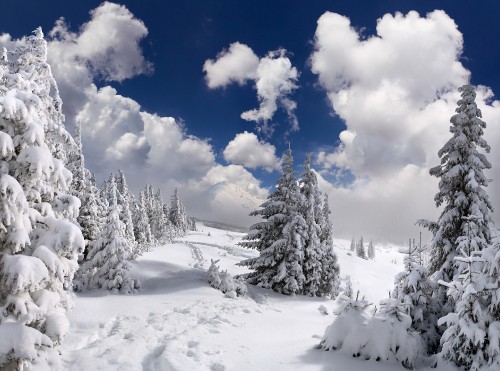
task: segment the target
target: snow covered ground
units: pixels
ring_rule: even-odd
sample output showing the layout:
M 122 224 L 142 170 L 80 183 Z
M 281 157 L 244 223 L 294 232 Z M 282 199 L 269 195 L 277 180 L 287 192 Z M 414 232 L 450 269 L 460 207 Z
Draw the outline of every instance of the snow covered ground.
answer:
M 250 285 L 247 297 L 231 299 L 208 285 L 206 272 L 212 259 L 219 259 L 219 266 L 233 275 L 246 272 L 246 268 L 235 266 L 240 260 L 258 253 L 236 246 L 243 234 L 198 225 L 198 230 L 172 244 L 157 247 L 132 263 L 131 277 L 141 279 L 142 291 L 133 295 L 113 295 L 106 291 L 94 290 L 75 296 L 75 309 L 70 313 L 71 331 L 61 348 L 65 369 L 72 370 L 327 370 L 404 370 L 400 364 L 360 360 L 333 351 L 325 352 L 317 348 L 326 328 L 333 320 L 332 310 L 335 306 L 335 301 L 301 296 L 289 297 Z M 336 240 L 335 244 L 341 268 L 341 276 L 350 275 L 354 290 L 358 290 L 374 303 L 387 296 L 393 285 L 394 275 L 403 269 L 403 256 L 393 247 L 376 247 L 376 261 L 368 261 L 349 254 L 350 241 Z M 325 316 L 319 309 L 325 306 L 330 314 Z

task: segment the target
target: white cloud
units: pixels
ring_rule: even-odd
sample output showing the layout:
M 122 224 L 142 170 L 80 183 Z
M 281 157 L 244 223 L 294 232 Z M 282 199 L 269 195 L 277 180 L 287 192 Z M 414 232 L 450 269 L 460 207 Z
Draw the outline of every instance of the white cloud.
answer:
M 298 122 L 294 113 L 296 106 L 296 102 L 288 98 L 291 93 L 297 88 L 296 82 L 298 78 L 298 73 L 296 68 L 292 66 L 291 62 L 286 56 L 286 51 L 282 49 L 270 52 L 267 56 L 261 59 L 257 69 L 256 87 L 260 105 L 258 109 L 254 109 L 242 113 L 241 118 L 248 121 L 254 121 L 258 123 L 264 123 L 271 120 L 278 107 L 278 103 L 283 107 L 291 119 L 292 131 L 298 130 Z
M 51 43 L 51 52 L 66 61 L 75 61 L 84 62 L 94 75 L 98 75 L 106 80 L 121 81 L 149 71 L 152 67 L 150 63 L 146 61 L 142 54 L 142 50 L 139 44 L 142 39 L 147 36 L 148 30 L 142 21 L 134 17 L 132 13 L 124 6 L 109 2 L 105 2 L 90 12 L 91 20 L 83 25 L 77 34 L 69 31 L 64 18 L 59 19 L 50 34 L 54 39 Z
M 224 159 L 229 162 L 236 164 L 240 164 L 250 169 L 263 168 L 269 172 L 280 169 L 280 161 L 276 156 L 276 150 L 275 146 L 269 143 L 259 140 L 255 134 L 246 131 L 243 133 L 237 134 L 233 140 L 231 140 L 223 151 Z
M 179 124 L 171 117 L 161 117 L 144 112 L 142 112 L 141 117 L 144 124 L 144 135 L 151 148 L 148 154 L 148 164 L 154 169 L 162 170 L 156 175 L 156 179 L 162 179 L 166 180 L 173 178 L 179 181 L 186 181 L 192 178 L 198 178 L 204 175 L 211 167 L 215 165 L 215 158 L 210 144 L 203 140 L 185 134 Z
M 297 69 L 293 67 L 290 59 L 286 56 L 287 52 L 283 49 L 268 52 L 266 56 L 260 59 L 256 55 L 251 48 L 244 44 L 237 42 L 231 44 L 228 50 L 223 50 L 215 60 L 210 59 L 205 61 L 203 69 L 208 87 L 213 89 L 226 86 L 234 82 L 242 85 L 250 80 L 254 82 L 260 107 L 242 113 L 241 118 L 248 121 L 253 121 L 258 124 L 258 128 L 268 133 L 270 129 L 269 123 L 280 105 L 287 114 L 291 127 L 291 131 L 298 131 L 299 125 L 295 112 L 297 103 L 289 97 L 297 87 L 296 83 L 299 76 Z
M 126 169 L 140 169 L 146 164 L 145 157 L 149 149 L 149 145 L 142 137 L 143 126 L 140 114 L 140 105 L 132 99 L 119 95 L 115 89 L 109 86 L 98 89 L 93 85 L 88 88 L 87 101 L 77 115 L 76 120 L 80 121 L 82 129 L 82 139 L 84 146 L 84 152 L 88 166 L 97 174 L 99 178 L 107 176 L 111 169 L 121 168 Z
M 217 55 L 216 60 L 206 60 L 202 69 L 206 74 L 206 81 L 209 88 L 213 89 L 226 86 L 234 82 L 243 85 L 249 80 L 255 79 L 257 75 L 257 69 L 259 65 L 259 59 L 252 49 L 246 45 L 236 42 L 230 45 L 229 49 L 225 49 Z
M 433 198 L 437 190 L 437 181 L 428 174 L 428 168 L 439 164 L 437 153 L 451 135 L 449 131 L 449 119 L 454 113 L 459 96 L 456 88 L 468 82 L 470 74 L 460 62 L 463 44 L 462 36 L 453 20 L 444 11 L 435 11 L 422 18 L 414 11 L 407 14 L 384 15 L 377 23 L 377 35 L 362 39 L 351 25 L 348 18 L 328 12 L 319 17 L 315 38 L 315 49 L 310 58 L 312 71 L 317 74 L 320 85 L 325 89 L 332 108 L 345 123 L 347 128 L 340 134 L 340 144 L 334 152 L 319 151 L 315 162 L 323 167 L 323 171 L 345 169 L 354 175 L 355 183 L 348 189 L 330 189 L 334 211 L 340 220 L 337 232 L 348 238 L 354 233 L 370 235 L 380 239 L 404 241 L 414 232 L 413 223 L 420 218 L 433 218 L 437 216 Z M 487 129 L 487 139 L 499 137 L 500 125 Z M 478 97 L 478 105 L 484 105 L 485 97 Z M 499 110 L 489 105 L 491 112 Z

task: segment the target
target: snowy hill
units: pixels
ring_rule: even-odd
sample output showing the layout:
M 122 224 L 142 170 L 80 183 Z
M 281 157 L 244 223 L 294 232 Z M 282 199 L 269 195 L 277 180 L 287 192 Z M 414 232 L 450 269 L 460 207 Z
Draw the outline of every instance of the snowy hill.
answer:
M 198 230 L 172 244 L 157 247 L 134 262 L 131 276 L 142 281 L 142 290 L 136 295 L 112 295 L 107 291 L 94 290 L 76 295 L 74 309 L 70 316 L 72 330 L 63 344 L 62 353 L 65 369 L 79 370 L 337 370 L 404 370 L 400 364 L 359 360 L 335 352 L 316 349 L 326 328 L 334 320 L 331 312 L 335 305 L 333 300 L 300 296 L 289 297 L 250 285 L 247 297 L 230 299 L 208 285 L 206 272 L 212 259 L 219 259 L 220 269 L 226 269 L 232 274 L 244 273 L 247 269 L 234 265 L 241 260 L 258 254 L 236 245 L 244 234 L 212 228 L 199 224 Z M 359 289 L 370 300 L 376 302 L 386 296 L 393 283 L 394 275 L 403 268 L 403 255 L 393 248 L 376 247 L 376 261 L 367 261 L 350 254 L 349 241 L 335 240 L 343 280 L 349 274 L 355 290 Z M 325 306 L 330 314 L 325 315 L 318 309 Z
M 201 197 L 204 201 L 205 205 L 203 214 L 196 215 L 201 219 L 211 220 L 214 214 L 219 217 L 215 221 L 230 225 L 239 226 L 247 228 L 259 220 L 258 218 L 249 216 L 250 212 L 256 210 L 264 201 L 238 186 L 232 183 L 226 182 L 219 182 L 205 191 Z

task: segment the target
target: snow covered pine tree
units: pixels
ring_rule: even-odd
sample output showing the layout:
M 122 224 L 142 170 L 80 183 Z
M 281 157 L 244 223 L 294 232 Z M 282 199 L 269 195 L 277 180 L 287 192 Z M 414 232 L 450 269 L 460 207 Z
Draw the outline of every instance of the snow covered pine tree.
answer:
M 498 261 L 486 258 L 491 256 L 491 204 L 484 188 L 489 184 L 483 171 L 491 167 L 485 155 L 479 152 L 478 147 L 489 153 L 490 148 L 482 136 L 486 125 L 481 119 L 481 113 L 475 102 L 475 86 L 465 85 L 459 88 L 461 95 L 456 112 L 450 119 L 451 124 L 450 131 L 453 135 L 438 153 L 442 163 L 432 169 L 430 174 L 440 178 L 439 191 L 435 198 L 438 207 L 444 204 L 444 208 L 437 223 L 423 222 L 434 234 L 432 242 L 432 279 L 437 281 L 435 296 L 442 301 L 443 306 L 442 315 L 439 324 L 446 324 L 447 328 L 441 337 L 442 357 L 468 369 L 476 370 L 484 366 L 499 367 L 498 344 L 499 313 L 495 291 L 498 286 Z
M 83 251 L 84 241 L 79 228 L 71 222 L 78 215 L 79 199 L 67 194 L 71 179 L 71 174 L 62 161 L 66 156 L 66 145 L 75 144 L 62 124 L 61 102 L 56 84 L 46 61 L 47 46 L 39 27 L 32 36 L 20 40 L 16 49 L 9 53 L 12 58 L 8 61 L 7 50 L 2 51 L 0 61 L 0 313 L 0 369 L 21 369 L 28 363 L 47 368 L 58 368 L 58 354 L 54 347 L 61 342 L 68 331 L 69 325 L 65 312 L 70 306 L 70 297 L 68 293 L 74 273 L 77 268 L 77 255 Z
M 252 226 L 250 232 L 240 244 L 245 247 L 258 249 L 260 256 L 242 261 L 238 265 L 247 266 L 255 271 L 246 275 L 247 282 L 266 288 L 270 288 L 277 292 L 289 295 L 303 292 L 305 277 L 303 272 L 304 250 L 304 241 L 307 230 L 306 223 L 299 210 L 303 200 L 294 174 L 292 152 L 289 148 L 283 158 L 282 174 L 277 183 L 275 191 L 270 194 L 259 210 L 254 211 L 250 215 L 260 216 L 265 220 Z
M 322 202 L 316 175 L 310 166 L 311 158 L 308 154 L 304 166 L 304 172 L 300 180 L 300 190 L 303 196 L 302 203 L 300 210 L 307 225 L 307 229 L 305 237 L 303 270 L 305 278 L 304 294 L 314 296 L 323 296 L 336 297 L 338 294 L 339 282 L 339 267 L 337 261 L 337 257 L 333 249 L 333 240 L 332 229 L 330 221 L 330 211 L 328 203 L 328 197 Z

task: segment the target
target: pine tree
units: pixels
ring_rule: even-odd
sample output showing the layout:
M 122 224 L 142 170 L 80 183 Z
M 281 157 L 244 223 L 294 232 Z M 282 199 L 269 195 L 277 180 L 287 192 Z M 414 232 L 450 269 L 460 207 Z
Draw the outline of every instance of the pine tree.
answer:
M 135 230 L 134 231 L 139 247 L 139 252 L 141 253 L 146 250 L 152 245 L 154 241 L 151 233 L 150 224 L 147 214 L 146 205 L 146 195 L 144 190 L 141 190 L 140 193 L 139 201 L 136 206 L 135 210 L 134 225 Z
M 350 247 L 350 251 L 354 252 L 356 249 L 356 244 L 354 236 L 351 241 Z
M 0 369 L 21 369 L 29 362 L 48 369 L 58 353 L 52 348 L 61 343 L 68 330 L 69 324 L 65 314 L 71 305 L 71 299 L 68 292 L 77 266 L 77 255 L 83 251 L 84 241 L 79 228 L 70 221 L 78 215 L 78 199 L 68 194 L 72 176 L 62 160 L 57 158 L 48 136 L 49 129 L 57 127 L 60 137 L 72 138 L 64 129 L 61 114 L 56 85 L 46 61 L 46 45 L 41 29 L 36 29 L 33 35 L 20 41 L 17 49 L 9 54 L 14 58 L 9 62 L 5 48 L 0 57 L 0 296 L 0 338 L 3 345 L 0 349 Z
M 304 293 L 311 296 L 320 295 L 319 288 L 322 283 L 322 274 L 323 268 L 322 263 L 323 257 L 322 244 L 320 239 L 322 232 L 320 224 L 322 220 L 321 200 L 316 177 L 310 166 L 311 160 L 310 154 L 308 155 L 304 165 L 304 170 L 300 182 L 302 198 L 303 203 L 299 207 L 307 227 L 304 242 L 304 254 L 303 271 L 305 278 L 305 282 Z
M 177 189 L 175 189 L 173 194 L 171 197 L 171 202 L 169 210 L 169 219 L 174 229 L 174 233 L 178 236 L 183 236 L 187 233 L 188 229 L 188 225 L 187 216 L 183 205 L 179 198 Z
M 500 369 L 500 294 L 499 296 L 500 288 L 500 238 L 497 231 L 497 236 L 492 242 L 490 246 L 481 252 L 483 267 L 481 271 L 481 276 L 478 280 L 478 285 L 484 284 L 485 289 L 481 291 L 482 295 L 481 299 L 481 304 L 487 307 L 482 310 L 486 311 L 485 322 L 487 326 L 486 337 L 482 350 L 484 354 L 488 355 L 487 363 L 492 369 Z
M 441 160 L 441 164 L 431 169 L 430 174 L 440 179 L 438 192 L 435 197 L 436 207 L 445 206 L 437 222 L 433 222 L 420 220 L 419 222 L 433 232 L 430 273 L 434 275 L 434 279 L 450 282 L 460 273 L 459 265 L 454 259 L 458 254 L 458 239 L 467 233 L 467 221 L 463 218 L 472 215 L 480 216 L 477 235 L 484 240 L 477 248 L 481 250 L 490 243 L 490 233 L 489 226 L 492 207 L 484 188 L 488 186 L 488 180 L 482 171 L 489 169 L 491 165 L 483 154 L 478 151 L 478 146 L 488 153 L 491 149 L 482 137 L 486 125 L 481 119 L 481 113 L 475 102 L 475 88 L 471 85 L 465 85 L 459 88 L 462 98 L 458 103 L 457 113 L 450 119 L 452 137 L 438 153 Z M 441 285 L 437 294 L 441 301 L 445 302 L 445 295 L 446 287 Z
M 174 235 L 172 225 L 167 217 L 164 212 L 164 205 L 162 199 L 160 190 L 157 190 L 153 198 L 152 206 L 153 208 L 152 232 L 157 242 L 162 243 L 166 243 L 171 241 Z
M 88 273 L 85 278 L 85 283 L 88 288 L 102 288 L 123 293 L 131 293 L 136 291 L 139 287 L 138 281 L 130 279 L 127 271 L 131 268 L 128 261 L 131 249 L 127 240 L 125 226 L 119 217 L 119 206 L 117 200 L 117 191 L 114 176 L 113 174 L 108 182 L 108 186 L 110 201 L 106 222 L 97 240 L 93 242 L 90 248 L 88 256 L 88 262 L 84 264 L 84 271 Z
M 433 353 L 437 349 L 439 336 L 437 330 L 437 317 L 439 310 L 436 299 L 432 297 L 432 287 L 428 277 L 428 269 L 422 265 L 421 255 L 423 248 L 419 245 L 411 244 L 411 239 L 408 250 L 408 255 L 404 258 L 405 270 L 395 276 L 395 285 L 391 297 L 395 299 L 403 305 L 404 312 L 410 316 L 411 320 L 411 328 L 419 332 L 424 340 L 427 347 L 427 353 Z
M 491 249 L 490 214 L 492 207 L 485 189 L 489 183 L 483 171 L 492 167 L 480 149 L 489 152 L 490 148 L 482 137 L 486 125 L 481 119 L 481 113 L 475 102 L 475 88 L 471 85 L 465 85 L 459 88 L 461 95 L 456 112 L 450 119 L 452 137 L 438 153 L 442 164 L 431 169 L 430 174 L 440 178 L 439 191 L 435 197 L 436 206 L 444 206 L 438 222 L 418 221 L 433 231 L 431 265 L 432 278 L 437 284 L 433 294 L 442 305 L 440 325 L 446 323 L 448 327 L 441 338 L 442 357 L 468 369 L 477 369 L 497 358 L 488 354 L 493 350 L 488 346 L 491 341 L 498 343 L 497 327 L 495 315 L 499 312 L 485 300 L 494 298 L 486 290 L 485 284 L 491 281 L 491 260 L 484 258 Z M 493 273 L 498 269 L 494 266 Z
M 333 245 L 333 236 L 332 225 L 330 221 L 330 216 L 331 212 L 329 207 L 328 196 L 326 194 L 323 203 L 321 225 L 321 233 L 320 237 L 322 256 L 322 263 L 321 282 L 319 292 L 323 295 L 328 295 L 333 298 L 337 296 L 339 292 L 340 278 L 339 280 L 340 269 L 335 251 Z
M 375 251 L 374 246 L 372 240 L 370 240 L 367 253 L 369 259 L 373 260 L 375 257 Z
M 117 201 L 119 206 L 120 212 L 119 216 L 121 221 L 125 224 L 125 229 L 126 237 L 132 250 L 132 255 L 134 255 L 134 251 L 136 247 L 136 242 L 134 234 L 134 228 L 133 221 L 132 212 L 134 201 L 133 195 L 129 191 L 124 173 L 120 169 L 117 175 L 114 176 L 116 184 L 116 193 Z
M 302 269 L 304 257 L 304 238 L 307 228 L 305 221 L 299 211 L 299 207 L 302 203 L 300 191 L 294 174 L 292 153 L 289 149 L 284 155 L 283 162 L 282 174 L 277 183 L 275 191 L 270 194 L 259 210 L 254 211 L 250 215 L 260 216 L 265 220 L 253 225 L 250 232 L 241 243 L 242 246 L 256 249 L 261 253 L 258 257 L 245 260 L 238 265 L 247 266 L 255 271 L 247 275 L 247 282 L 266 288 L 270 288 L 279 293 L 292 294 L 302 293 L 305 279 Z
M 358 243 L 356 248 L 356 252 L 357 256 L 361 258 L 366 259 L 366 253 L 364 245 L 363 237 L 361 235 L 361 237 Z
M 79 198 L 81 203 L 80 210 L 77 220 L 82 232 L 86 245 L 84 256 L 85 257 L 87 253 L 87 247 L 89 243 L 96 240 L 103 222 L 104 214 L 103 205 L 100 204 L 100 200 L 95 183 L 85 167 L 85 163 L 81 139 L 81 125 L 77 121 L 75 138 L 76 146 L 76 150 L 73 154 L 72 168 L 73 178 L 71 189 L 73 195 Z

